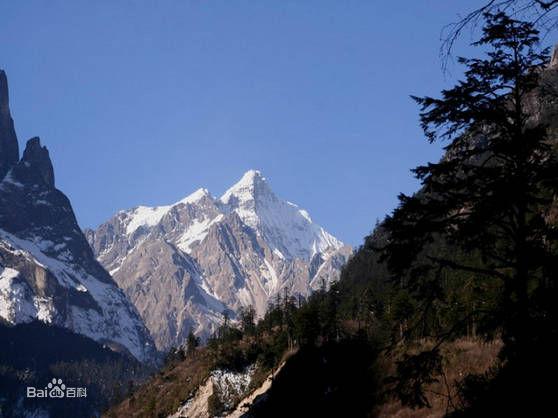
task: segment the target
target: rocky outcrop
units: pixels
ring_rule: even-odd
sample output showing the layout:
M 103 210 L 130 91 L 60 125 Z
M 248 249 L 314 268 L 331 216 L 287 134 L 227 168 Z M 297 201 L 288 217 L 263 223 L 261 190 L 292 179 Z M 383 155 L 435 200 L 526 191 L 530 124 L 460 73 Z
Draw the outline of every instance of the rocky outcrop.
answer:
M 273 381 L 284 367 L 286 359 L 274 370 L 270 371 L 262 382 L 256 385 L 254 379 L 257 369 L 256 363 L 248 367 L 244 371 L 236 372 L 225 370 L 214 370 L 204 383 L 199 386 L 192 396 L 183 403 L 175 413 L 171 414 L 166 418 L 181 418 L 194 417 L 198 418 L 211 417 L 209 404 L 211 396 L 217 396 L 224 410 L 219 416 L 226 418 L 237 418 L 249 416 L 250 407 L 263 398 L 272 386 Z
M 54 177 L 54 172 L 47 147 L 41 146 L 40 140 L 37 136 L 28 141 L 21 160 L 17 170 L 19 177 L 25 176 L 26 182 L 43 183 L 50 188 L 54 188 L 55 184 Z
M 0 69 L 0 180 L 2 180 L 12 166 L 17 163 L 19 158 L 19 153 L 18 144 L 13 121 L 11 117 L 9 105 L 9 97 L 7 77 L 4 71 Z

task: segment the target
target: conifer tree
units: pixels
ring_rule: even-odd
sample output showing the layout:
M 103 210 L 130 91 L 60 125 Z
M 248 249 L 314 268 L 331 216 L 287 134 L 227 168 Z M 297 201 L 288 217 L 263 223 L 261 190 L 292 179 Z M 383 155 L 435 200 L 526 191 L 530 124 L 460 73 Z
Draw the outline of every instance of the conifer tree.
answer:
M 539 34 L 532 24 L 516 20 L 501 12 L 484 14 L 485 23 L 481 37 L 474 45 L 487 52 L 483 58 L 459 58 L 466 69 L 464 79 L 451 89 L 442 91 L 441 98 L 413 97 L 421 108 L 421 125 L 429 142 L 447 140 L 446 155 L 441 161 L 416 168 L 413 172 L 422 183 L 421 191 L 412 196 L 400 195 L 400 205 L 384 224 L 390 238 L 384 249 L 384 257 L 397 283 L 401 284 L 423 303 L 418 318 L 427 319 L 426 311 L 443 296 L 441 277 L 448 272 L 466 272 L 484 280 L 496 281 L 500 290 L 492 304 L 477 307 L 470 315 L 481 315 L 490 320 L 493 328 L 501 331 L 504 342 L 503 359 L 512 360 L 526 355 L 547 336 L 554 332 L 547 327 L 553 308 L 539 297 L 555 291 L 556 259 L 556 231 L 547 214 L 558 191 L 558 165 L 556 154 L 541 118 L 541 96 L 547 93 L 541 87 L 541 73 L 547 62 L 548 50 L 539 51 Z M 410 403 L 425 405 L 425 399 L 421 391 L 421 382 L 428 381 L 432 367 L 421 370 L 420 365 L 439 365 L 437 344 L 428 356 L 424 353 L 399 366 L 401 372 L 412 371 L 412 388 L 400 386 Z M 441 340 L 450 337 L 458 323 L 438 335 Z M 434 251 L 441 244 L 460 253 L 458 258 L 453 251 Z
M 187 355 L 192 356 L 190 355 L 194 354 L 197 348 L 200 344 L 200 338 L 196 337 L 192 330 L 190 330 L 187 337 Z

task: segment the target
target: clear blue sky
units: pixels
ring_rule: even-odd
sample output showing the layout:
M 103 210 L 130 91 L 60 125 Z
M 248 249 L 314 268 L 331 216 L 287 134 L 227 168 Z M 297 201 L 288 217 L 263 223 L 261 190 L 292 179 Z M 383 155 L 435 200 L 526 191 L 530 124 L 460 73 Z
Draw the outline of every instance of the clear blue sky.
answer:
M 8 72 L 11 94 L 11 107 L 20 143 L 37 134 L 49 148 L 55 167 L 57 186 L 70 197 L 82 228 L 96 226 L 118 210 L 142 204 L 154 205 L 172 203 L 202 186 L 218 196 L 249 168 L 261 169 L 278 195 L 307 208 L 314 219 L 344 241 L 357 246 L 376 223 L 396 206 L 398 192 L 410 192 L 418 188 L 408 169 L 428 160 L 437 160 L 441 153 L 439 146 L 426 144 L 418 127 L 418 111 L 408 95 L 435 94 L 454 79 L 441 73 L 439 54 L 441 28 L 480 1 L 408 0 L 399 2 L 338 0 L 212 1 L 5 1 L 0 3 L 0 67 Z M 467 52 L 467 48 L 459 45 L 458 52 Z

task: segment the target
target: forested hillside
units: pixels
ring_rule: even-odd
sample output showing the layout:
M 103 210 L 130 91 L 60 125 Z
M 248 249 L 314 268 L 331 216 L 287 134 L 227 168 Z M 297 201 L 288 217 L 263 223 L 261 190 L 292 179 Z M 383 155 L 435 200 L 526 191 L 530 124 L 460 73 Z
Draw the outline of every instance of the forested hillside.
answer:
M 552 387 L 545 383 L 556 375 L 557 297 L 555 279 L 557 271 L 556 198 L 558 190 L 557 117 L 558 68 L 554 59 L 549 65 L 549 51 L 541 48 L 539 34 L 531 23 L 516 20 L 502 12 L 485 13 L 482 35 L 476 43 L 480 58 L 459 58 L 466 71 L 462 80 L 436 98 L 416 97 L 427 141 L 446 141 L 445 155 L 437 162 L 418 167 L 413 172 L 423 185 L 413 196 L 401 195 L 399 207 L 376 227 L 346 265 L 338 283 L 317 291 L 305 301 L 286 294 L 277 297 L 263 318 L 256 322 L 253 309 L 241 312 L 238 326 L 227 320 L 205 347 L 199 349 L 192 335 L 186 348 L 175 351 L 158 377 L 108 414 L 114 416 L 234 416 L 242 405 L 244 416 L 446 416 L 450 417 L 539 416 L 553 403 Z M 218 379 L 227 372 L 248 383 L 231 391 Z M 208 387 L 207 407 L 195 415 L 188 415 L 200 399 L 201 387 Z M 259 396 L 243 401 L 269 377 L 273 382 Z
M 400 195 L 400 206 L 378 227 L 346 268 L 341 285 L 357 306 L 364 303 L 364 311 L 380 322 L 383 329 L 390 323 L 390 341 L 409 346 L 414 341 L 425 339 L 432 341 L 428 346 L 400 359 L 389 386 L 404 404 L 414 407 L 429 407 L 431 397 L 426 389 L 429 384 L 445 379 L 443 369 L 448 359 L 441 348 L 445 344 L 462 337 L 480 337 L 486 340 L 501 340 L 503 345 L 496 364 L 484 373 L 466 375 L 457 383 L 457 391 L 449 402 L 448 414 L 452 416 L 504 416 L 521 411 L 535 417 L 550 403 L 551 395 L 543 380 L 553 377 L 556 370 L 555 348 L 556 320 L 556 197 L 558 178 L 556 125 L 557 73 L 555 58 L 548 66 L 548 50 L 540 49 L 539 33 L 530 23 L 518 21 L 501 12 L 484 14 L 485 25 L 482 36 L 474 45 L 488 51 L 484 57 L 458 60 L 466 69 L 464 79 L 454 87 L 442 92 L 441 98 L 415 98 L 421 109 L 421 123 L 428 141 L 446 141 L 446 154 L 438 163 L 417 167 L 413 172 L 422 183 L 421 190 L 411 196 Z M 362 301 L 361 294 L 372 296 Z

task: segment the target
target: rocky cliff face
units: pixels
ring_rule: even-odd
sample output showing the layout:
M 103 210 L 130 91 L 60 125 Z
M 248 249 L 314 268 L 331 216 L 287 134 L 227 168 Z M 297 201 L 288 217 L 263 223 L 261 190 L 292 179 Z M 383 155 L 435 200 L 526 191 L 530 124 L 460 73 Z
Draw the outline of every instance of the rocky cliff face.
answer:
M 28 141 L 21 159 L 18 154 L 18 146 L 8 105 L 7 81 L 4 72 L 0 72 L 0 318 L 9 323 L 14 324 L 36 320 L 61 326 L 123 351 L 127 351 L 140 360 L 150 360 L 154 354 L 154 346 L 149 334 L 136 310 L 103 267 L 97 262 L 76 220 L 70 203 L 66 196 L 55 187 L 54 172 L 47 148 L 41 145 L 39 138 L 34 138 Z
M 120 212 L 95 231 L 86 231 L 86 235 L 99 261 L 104 265 L 137 308 L 154 338 L 159 350 L 182 344 L 190 329 L 202 337 L 208 336 L 222 320 L 222 311 L 229 310 L 233 316 L 242 306 L 254 306 L 258 315 L 263 315 L 270 300 L 287 290 L 291 295 L 308 295 L 312 290 L 335 281 L 352 250 L 312 221 L 307 212 L 277 197 L 261 173 L 253 170 L 248 172 L 220 198 L 214 198 L 206 189 L 201 189 L 173 205 L 157 207 L 140 207 Z
M 18 144 L 15 132 L 13 121 L 11 117 L 9 106 L 9 97 L 6 73 L 0 69 L 0 178 L 3 178 L 11 166 L 15 165 L 19 158 L 19 153 Z

